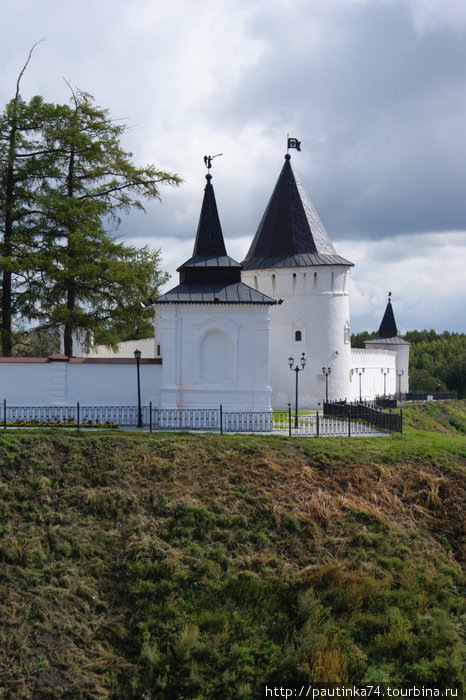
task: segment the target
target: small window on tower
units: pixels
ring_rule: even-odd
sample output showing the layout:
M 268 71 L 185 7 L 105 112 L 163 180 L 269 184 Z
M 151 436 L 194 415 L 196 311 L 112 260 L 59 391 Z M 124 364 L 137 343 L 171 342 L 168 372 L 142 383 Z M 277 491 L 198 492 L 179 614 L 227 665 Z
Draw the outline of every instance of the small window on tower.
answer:
M 297 342 L 301 342 L 302 340 L 302 334 L 301 330 L 296 330 L 295 333 L 295 341 Z
M 346 321 L 344 329 L 344 342 L 347 344 L 349 344 L 351 340 L 350 331 L 350 326 L 348 321 Z

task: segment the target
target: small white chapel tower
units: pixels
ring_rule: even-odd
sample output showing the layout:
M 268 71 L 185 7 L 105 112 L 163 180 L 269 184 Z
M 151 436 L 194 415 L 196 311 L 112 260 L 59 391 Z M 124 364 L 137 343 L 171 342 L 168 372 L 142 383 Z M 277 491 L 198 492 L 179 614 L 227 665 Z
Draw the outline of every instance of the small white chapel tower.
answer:
M 269 383 L 269 325 L 270 309 L 276 302 L 255 289 L 249 287 L 241 281 L 241 265 L 227 255 L 209 171 L 192 258 L 179 267 L 180 284 L 155 300 L 155 334 L 160 343 L 163 361 L 159 408 L 217 408 L 221 403 L 227 411 L 271 411 L 271 389 Z
M 328 380 L 329 399 L 344 398 L 349 395 L 351 362 L 349 307 L 350 262 L 337 254 L 313 206 L 292 167 L 288 152 L 283 167 L 268 205 L 243 265 L 242 280 L 257 290 L 277 300 L 278 304 L 271 311 L 270 344 L 270 382 L 273 390 L 272 403 L 273 408 L 286 408 L 288 403 L 294 403 L 295 393 L 294 375 L 290 372 L 288 358 L 293 357 L 297 363 L 304 351 L 307 363 L 299 378 L 299 408 L 320 408 L 326 392 L 326 379 L 323 369 L 331 371 Z

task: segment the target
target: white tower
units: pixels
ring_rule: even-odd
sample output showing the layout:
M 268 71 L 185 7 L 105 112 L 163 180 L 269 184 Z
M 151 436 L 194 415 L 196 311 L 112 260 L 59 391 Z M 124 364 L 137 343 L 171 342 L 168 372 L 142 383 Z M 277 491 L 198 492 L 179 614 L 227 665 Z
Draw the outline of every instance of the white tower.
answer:
M 291 165 L 289 153 L 285 162 L 268 205 L 243 265 L 242 279 L 253 288 L 277 300 L 279 304 L 271 309 L 270 344 L 270 381 L 272 389 L 272 407 L 284 408 L 295 400 L 295 378 L 289 368 L 288 358 L 293 357 L 296 363 L 305 352 L 306 366 L 299 376 L 299 408 L 319 408 L 326 395 L 326 379 L 329 400 L 349 397 L 351 361 L 349 310 L 349 293 L 350 269 L 353 264 L 337 254 L 312 204 Z
M 409 390 L 409 361 L 410 343 L 399 337 L 391 302 L 391 293 L 390 291 L 386 309 L 376 337 L 365 342 L 365 346 L 367 350 L 372 349 L 388 350 L 396 352 L 396 379 L 392 377 L 391 385 L 392 389 L 391 393 L 407 393 Z
M 241 265 L 226 254 L 210 173 L 206 177 L 207 181 L 192 258 L 179 267 L 180 284 L 155 300 L 155 315 L 156 337 L 160 341 L 163 360 L 159 407 L 164 408 L 215 408 L 222 404 L 225 409 L 237 411 L 270 411 L 269 362 L 269 309 L 277 302 L 241 282 Z

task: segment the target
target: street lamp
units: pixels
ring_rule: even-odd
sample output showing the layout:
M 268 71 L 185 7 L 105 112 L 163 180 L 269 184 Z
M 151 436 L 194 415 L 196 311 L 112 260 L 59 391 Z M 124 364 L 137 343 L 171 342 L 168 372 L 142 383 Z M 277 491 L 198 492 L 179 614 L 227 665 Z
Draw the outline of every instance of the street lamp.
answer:
M 384 378 L 384 398 L 386 395 L 386 377 L 390 370 L 389 368 L 381 368 L 381 373 L 383 374 Z
M 359 399 L 362 404 L 362 401 L 361 380 L 362 375 L 365 371 L 365 368 L 353 368 L 355 369 L 351 369 L 351 374 L 352 374 L 356 373 L 359 377 Z
M 328 402 L 328 376 L 329 376 L 331 372 L 331 368 L 329 366 L 328 368 L 322 367 L 322 371 L 325 376 L 326 380 L 326 402 Z
M 399 381 L 399 399 L 401 402 L 401 378 L 404 374 L 404 370 L 399 371 L 401 372 L 397 372 L 397 374 Z
M 138 403 L 138 417 L 137 428 L 143 428 L 142 414 L 141 403 L 140 380 L 140 366 L 141 354 L 142 354 L 140 350 L 136 349 L 134 352 L 134 356 L 136 361 L 137 367 L 137 381 Z
M 288 361 L 290 369 L 296 373 L 296 379 L 295 402 L 295 428 L 299 427 L 298 426 L 298 373 L 304 369 L 306 362 L 305 354 L 303 351 L 300 361 L 301 367 L 298 366 L 298 362 L 293 368 L 294 361 L 294 357 L 289 357 Z

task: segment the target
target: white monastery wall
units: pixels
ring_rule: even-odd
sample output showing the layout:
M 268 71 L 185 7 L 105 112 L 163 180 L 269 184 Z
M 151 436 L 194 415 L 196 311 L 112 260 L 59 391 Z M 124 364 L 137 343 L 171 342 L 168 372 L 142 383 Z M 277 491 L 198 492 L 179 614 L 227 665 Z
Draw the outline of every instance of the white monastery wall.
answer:
M 355 349 L 351 350 L 352 368 L 353 372 L 350 372 L 350 390 L 348 399 L 353 400 L 359 399 L 361 390 L 361 396 L 363 400 L 369 400 L 375 397 L 384 395 L 384 383 L 386 384 L 386 395 L 394 395 L 397 389 L 396 360 L 396 353 L 390 350 L 385 349 Z M 358 372 L 362 372 L 360 377 Z
M 410 343 L 390 342 L 390 339 L 381 339 L 378 343 L 377 340 L 366 341 L 366 351 L 371 351 L 376 349 L 385 350 L 389 350 L 395 353 L 396 357 L 396 371 L 397 375 L 396 390 L 398 392 L 406 393 L 409 392 L 409 365 Z M 398 340 L 396 337 L 394 340 Z
M 0 358 L 0 400 L 5 399 L 8 406 L 73 406 L 79 401 L 81 405 L 109 406 L 114 405 L 137 405 L 137 371 L 134 359 L 126 363 L 119 361 L 102 362 L 76 358 L 66 361 L 37 358 Z M 154 360 L 151 364 L 141 360 L 140 369 L 141 391 L 141 403 L 147 406 L 151 400 L 154 406 L 158 405 L 162 366 Z
M 166 304 L 156 308 L 155 333 L 160 342 L 163 359 L 163 377 L 160 389 L 160 408 L 217 407 L 220 403 L 228 410 L 255 411 L 270 410 L 270 398 L 271 392 L 268 375 L 268 350 L 269 306 L 253 305 L 243 306 L 207 304 Z
M 145 339 L 125 341 L 118 344 L 116 351 L 113 351 L 104 345 L 95 346 L 89 353 L 82 353 L 82 356 L 93 358 L 134 358 L 134 351 L 137 349 L 141 351 L 141 358 L 151 358 L 160 357 L 160 350 L 157 346 L 155 338 L 145 338 Z

